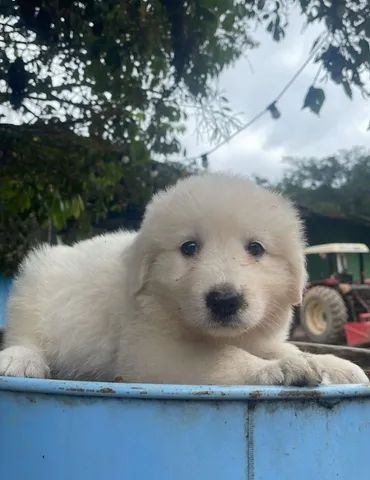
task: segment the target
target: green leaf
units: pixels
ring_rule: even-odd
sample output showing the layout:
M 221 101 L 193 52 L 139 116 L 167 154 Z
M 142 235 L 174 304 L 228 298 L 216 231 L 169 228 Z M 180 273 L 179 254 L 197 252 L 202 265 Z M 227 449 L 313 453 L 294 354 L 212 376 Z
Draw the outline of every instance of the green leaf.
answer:
M 202 155 L 201 160 L 202 166 L 204 169 L 208 169 L 209 163 L 207 154 L 203 154 L 205 155 Z
M 224 27 L 226 31 L 231 31 L 233 27 L 235 19 L 235 18 L 234 14 L 231 13 L 227 15 L 226 16 L 223 22 L 223 27 Z
M 370 62 L 370 49 L 368 40 L 362 39 L 359 42 L 359 46 L 361 50 L 361 60 L 364 62 Z
M 280 118 L 281 114 L 281 113 L 277 107 L 275 102 L 274 102 L 268 106 L 267 109 L 270 113 L 273 119 L 277 119 Z
M 51 214 L 51 220 L 53 224 L 56 228 L 57 230 L 61 230 L 64 227 L 65 223 L 63 214 L 59 211 L 56 211 Z
M 350 84 L 346 81 L 343 81 L 342 84 L 345 92 L 347 96 L 348 96 L 351 100 L 353 96 L 352 91 Z
M 325 94 L 323 89 L 311 86 L 308 91 L 304 100 L 304 103 L 302 109 L 307 108 L 308 108 L 314 113 L 318 115 L 319 114 L 323 104 L 325 100 Z
M 83 203 L 82 199 L 80 195 L 76 195 L 78 196 L 73 197 L 71 202 L 70 209 L 72 216 L 76 219 L 78 219 L 80 217 L 81 213 L 83 210 Z

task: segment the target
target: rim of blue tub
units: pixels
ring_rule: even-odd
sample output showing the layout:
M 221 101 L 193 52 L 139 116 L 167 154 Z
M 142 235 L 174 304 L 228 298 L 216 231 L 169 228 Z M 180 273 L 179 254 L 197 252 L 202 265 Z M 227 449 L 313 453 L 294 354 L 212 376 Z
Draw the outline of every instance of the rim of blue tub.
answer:
M 35 393 L 39 394 L 62 395 L 89 397 L 105 397 L 145 399 L 201 400 L 276 400 L 313 399 L 345 398 L 360 397 L 370 397 L 370 385 L 334 385 L 314 387 L 292 387 L 270 386 L 245 386 L 235 385 L 231 386 L 215 385 L 186 385 L 164 384 L 120 383 L 39 379 L 0 376 L 0 391 L 10 391 L 31 394 Z

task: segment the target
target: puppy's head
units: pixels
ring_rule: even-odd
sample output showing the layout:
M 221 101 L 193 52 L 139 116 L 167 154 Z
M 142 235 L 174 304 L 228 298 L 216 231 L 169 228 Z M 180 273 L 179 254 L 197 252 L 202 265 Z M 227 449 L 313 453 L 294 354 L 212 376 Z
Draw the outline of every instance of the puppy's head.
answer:
M 131 268 L 131 286 L 133 295 L 143 294 L 155 300 L 168 315 L 214 336 L 237 335 L 261 324 L 275 328 L 279 321 L 276 313 L 300 302 L 306 278 L 302 226 L 295 210 L 290 203 L 279 195 L 264 189 L 241 177 L 219 174 L 209 174 L 187 178 L 168 190 L 155 196 L 149 205 L 140 231 L 133 246 Z

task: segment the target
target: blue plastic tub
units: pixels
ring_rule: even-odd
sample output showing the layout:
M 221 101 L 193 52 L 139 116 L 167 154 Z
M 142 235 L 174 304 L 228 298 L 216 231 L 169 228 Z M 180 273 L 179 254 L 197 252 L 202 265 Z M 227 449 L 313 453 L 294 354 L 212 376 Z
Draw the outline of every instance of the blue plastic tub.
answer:
M 220 387 L 71 382 L 0 377 L 0 479 L 5 480 L 82 480 L 86 479 L 127 480 L 153 479 L 157 480 L 314 480 L 369 480 L 370 474 L 370 388 L 363 386 L 332 386 L 315 389 L 266 387 Z

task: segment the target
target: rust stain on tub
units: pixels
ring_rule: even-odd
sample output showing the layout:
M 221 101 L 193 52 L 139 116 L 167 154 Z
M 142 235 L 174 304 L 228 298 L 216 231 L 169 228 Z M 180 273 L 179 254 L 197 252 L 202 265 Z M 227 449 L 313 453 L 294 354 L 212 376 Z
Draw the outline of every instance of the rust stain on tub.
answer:
M 98 390 L 97 391 L 97 392 L 107 394 L 112 394 L 116 393 L 115 390 L 109 387 L 106 387 L 102 388 Z
M 295 390 L 291 391 L 283 391 L 278 394 L 279 397 L 286 398 L 301 398 L 312 399 L 321 398 L 321 394 L 322 393 L 317 390 L 313 390 L 308 391 L 302 390 Z
M 208 395 L 211 395 L 211 392 L 208 390 L 201 390 L 203 391 L 199 391 L 193 392 L 194 397 L 195 396 Z
M 250 398 L 255 399 L 257 399 L 261 397 L 263 393 L 259 390 L 257 390 L 250 393 Z
M 215 392 L 208 390 L 202 390 L 200 391 L 196 391 L 191 394 L 194 396 L 211 396 L 215 395 Z M 216 396 L 223 396 L 221 397 L 227 396 L 227 393 L 223 391 L 217 392 Z

